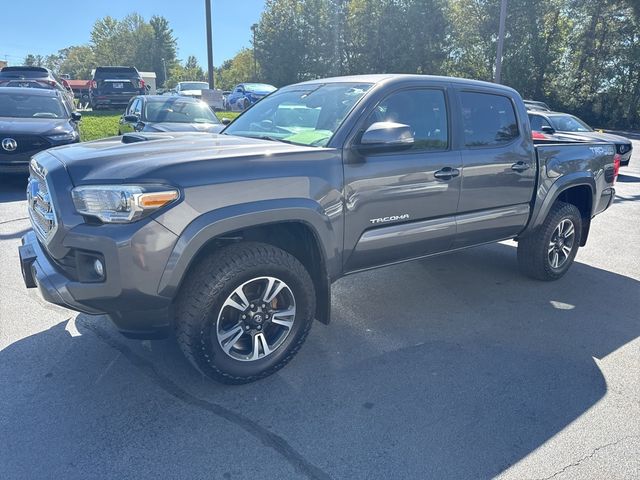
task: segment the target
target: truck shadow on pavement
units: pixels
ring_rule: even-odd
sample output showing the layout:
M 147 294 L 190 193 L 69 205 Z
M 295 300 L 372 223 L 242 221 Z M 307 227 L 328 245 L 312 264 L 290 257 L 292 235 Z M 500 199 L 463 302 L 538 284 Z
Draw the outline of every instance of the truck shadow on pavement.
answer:
M 142 342 L 123 339 L 102 317 L 81 316 L 9 345 L 0 352 L 0 397 L 4 418 L 0 423 L 0 437 L 10 441 L 0 450 L 4 478 L 34 477 L 247 478 L 252 471 L 276 478 L 489 478 L 499 474 L 546 442 L 602 399 L 608 388 L 597 362 L 639 336 L 640 281 L 579 263 L 559 282 L 545 283 L 529 280 L 518 275 L 513 246 L 500 244 L 347 277 L 333 287 L 333 318 L 331 326 L 316 324 L 300 354 L 278 374 L 248 386 L 230 387 L 208 382 L 187 364 L 173 341 Z

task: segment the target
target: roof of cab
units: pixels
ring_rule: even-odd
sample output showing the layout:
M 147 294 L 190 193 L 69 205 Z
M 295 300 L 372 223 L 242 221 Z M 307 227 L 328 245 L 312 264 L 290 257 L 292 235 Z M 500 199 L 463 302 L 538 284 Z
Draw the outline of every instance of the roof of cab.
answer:
M 322 83 L 369 83 L 376 84 L 397 81 L 422 81 L 426 80 L 445 83 L 451 83 L 468 86 L 489 87 L 496 89 L 501 89 L 512 92 L 517 92 L 510 87 L 500 84 L 483 81 L 452 77 L 414 74 L 366 74 L 364 75 L 356 75 L 316 79 L 298 83 L 294 85 L 308 85 Z

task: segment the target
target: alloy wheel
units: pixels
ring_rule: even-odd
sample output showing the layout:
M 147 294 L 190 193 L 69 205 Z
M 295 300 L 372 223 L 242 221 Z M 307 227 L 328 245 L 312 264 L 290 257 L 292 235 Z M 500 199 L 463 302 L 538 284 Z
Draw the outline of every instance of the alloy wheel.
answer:
M 215 329 L 218 343 L 224 352 L 233 359 L 241 361 L 254 361 L 262 359 L 274 353 L 284 342 L 291 332 L 295 320 L 296 308 L 295 298 L 291 289 L 283 280 L 274 277 L 267 276 L 254 278 L 237 287 L 227 298 L 220 309 Z
M 568 260 L 574 247 L 575 239 L 575 227 L 571 219 L 565 218 L 557 225 L 552 234 L 548 247 L 548 261 L 552 268 L 557 269 L 562 268 Z

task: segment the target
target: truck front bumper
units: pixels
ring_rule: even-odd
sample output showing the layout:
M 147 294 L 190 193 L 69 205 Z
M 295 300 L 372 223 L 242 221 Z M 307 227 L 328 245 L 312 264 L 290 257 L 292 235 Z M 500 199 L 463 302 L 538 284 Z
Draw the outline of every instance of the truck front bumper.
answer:
M 120 278 L 111 278 L 106 283 L 83 283 L 69 276 L 67 272 L 54 262 L 50 256 L 43 248 L 34 232 L 30 231 L 22 237 L 22 244 L 19 248 L 21 270 L 25 286 L 29 288 L 37 288 L 44 299 L 53 304 L 90 315 L 105 315 L 110 318 L 123 335 L 128 337 L 141 339 L 164 338 L 169 334 L 171 323 L 170 305 L 171 299 L 159 296 L 151 297 L 140 292 L 127 289 L 114 289 L 114 282 L 120 287 L 123 283 Z M 104 252 L 104 262 L 112 265 L 120 260 L 113 256 L 123 252 Z

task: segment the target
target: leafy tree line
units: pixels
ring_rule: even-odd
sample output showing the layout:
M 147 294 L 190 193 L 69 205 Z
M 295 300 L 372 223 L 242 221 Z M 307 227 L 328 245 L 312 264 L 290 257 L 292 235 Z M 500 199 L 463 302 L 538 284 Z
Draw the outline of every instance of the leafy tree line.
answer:
M 117 65 L 134 66 L 141 71 L 154 71 L 157 76 L 157 84 L 171 86 L 182 80 L 202 80 L 206 76 L 194 57 L 190 56 L 183 65 L 177 58 L 177 41 L 167 19 L 161 16 L 152 16 L 148 22 L 139 14 L 133 13 L 119 20 L 109 16 L 95 21 L 90 36 L 91 40 L 89 45 L 72 46 L 61 50 L 54 54 L 45 56 L 28 54 L 23 62 L 28 65 L 44 66 L 58 73 L 68 74 L 75 79 L 91 79 L 91 70 L 100 65 Z
M 255 51 L 260 65 L 259 79 L 278 86 L 309 79 L 333 75 L 394 72 L 450 75 L 492 81 L 494 74 L 500 0 L 268 0 L 256 31 Z M 623 128 L 640 128 L 640 0 L 508 0 L 502 78 L 502 82 L 518 90 L 524 97 L 547 101 L 556 109 L 574 112 L 595 125 Z

